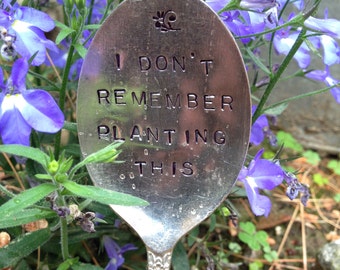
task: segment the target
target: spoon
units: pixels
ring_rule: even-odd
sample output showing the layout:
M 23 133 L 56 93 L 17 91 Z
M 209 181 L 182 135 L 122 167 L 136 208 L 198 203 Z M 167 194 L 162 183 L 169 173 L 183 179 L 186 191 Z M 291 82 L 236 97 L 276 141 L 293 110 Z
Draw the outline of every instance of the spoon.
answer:
M 87 167 L 94 184 L 109 189 L 134 195 L 149 202 L 148 206 L 127 206 L 111 205 L 112 209 L 126 221 L 139 235 L 146 245 L 149 270 L 170 270 L 172 250 L 181 237 L 209 216 L 226 198 L 233 186 L 244 161 L 248 145 L 251 116 L 249 86 L 242 58 L 234 39 L 219 18 L 204 2 L 197 0 L 126 0 L 118 6 L 106 20 L 95 35 L 83 64 L 78 89 L 77 110 L 78 132 L 81 149 L 84 156 L 99 150 L 114 141 L 125 141 L 119 159 L 125 162 L 118 164 L 92 164 Z

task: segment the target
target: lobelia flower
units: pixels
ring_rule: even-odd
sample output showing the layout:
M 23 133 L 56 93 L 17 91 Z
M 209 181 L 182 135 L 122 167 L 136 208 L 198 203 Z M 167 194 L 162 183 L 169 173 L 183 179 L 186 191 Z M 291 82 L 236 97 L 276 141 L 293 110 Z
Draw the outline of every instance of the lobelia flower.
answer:
M 335 19 L 329 19 L 327 18 L 323 19 L 315 18 L 311 16 L 305 20 L 304 24 L 307 28 L 312 29 L 312 30 L 321 32 L 327 35 L 335 38 L 340 39 L 340 21 Z M 325 17 L 327 17 L 327 11 L 325 11 Z
M 254 2 L 252 7 L 249 1 L 242 1 L 240 4 L 244 5 L 244 8 L 249 8 L 253 7 L 252 10 L 247 11 L 243 10 L 229 10 L 221 13 L 220 16 L 221 18 L 232 33 L 236 36 L 243 36 L 255 34 L 264 31 L 265 27 L 268 26 L 268 21 L 271 25 L 271 20 L 276 21 L 275 12 L 278 12 L 272 9 L 278 7 L 274 7 L 269 9 L 264 6 Z M 226 6 L 232 4 L 232 1 L 228 1 L 224 0 L 220 1 L 212 0 L 205 1 L 215 12 L 219 12 L 221 10 Z M 241 41 L 245 44 L 251 41 L 254 37 L 252 38 L 242 38 Z M 261 2 L 260 0 L 255 2 Z M 233 3 L 236 5 L 237 3 Z
M 298 181 L 294 174 L 289 172 L 285 172 L 285 178 L 286 182 L 288 185 L 286 192 L 287 197 L 291 198 L 289 199 L 291 200 L 295 199 L 299 194 L 300 193 L 302 194 L 301 199 L 300 198 L 302 204 L 303 204 L 305 207 L 310 196 L 310 194 L 309 190 L 307 186 L 299 182 Z
M 250 142 L 254 145 L 260 145 L 266 137 L 269 139 L 271 145 L 275 146 L 277 144 L 277 140 L 275 136 L 271 131 L 269 127 L 269 124 L 266 115 L 260 115 L 262 116 L 258 117 L 254 124 L 252 125 L 250 137 Z M 255 109 L 256 111 L 256 106 L 252 106 L 252 112 L 254 115 Z
M 2 91 L 0 94 L 0 135 L 4 144 L 20 144 L 28 146 L 29 144 L 29 139 L 32 128 L 40 132 L 55 133 L 61 129 L 64 123 L 64 115 L 50 94 L 44 90 L 38 89 L 32 89 L 26 90 L 25 82 L 28 69 L 28 64 L 25 58 L 20 58 L 13 64 L 12 71 L 6 86 L 3 83 L 3 75 L 1 70 L 0 75 L 0 87 Z
M 262 156 L 264 150 L 261 148 L 250 163 L 248 167 L 249 168 L 243 167 L 240 172 L 238 178 L 244 185 L 246 192 L 252 211 L 255 215 L 259 216 L 263 215 L 267 217 L 270 213 L 271 205 L 270 199 L 266 196 L 260 194 L 260 189 L 272 190 L 272 189 L 281 184 L 284 179 L 285 174 L 280 165 L 271 161 L 265 159 L 261 159 L 261 154 Z
M 262 10 L 278 6 L 278 4 L 276 0 L 242 0 L 240 3 L 240 7 L 247 9 L 258 9 Z
M 119 246 L 113 239 L 108 236 L 104 235 L 103 238 L 104 246 L 110 260 L 108 264 L 105 268 L 105 270 L 116 270 L 123 264 L 125 260 L 123 256 L 124 253 L 131 250 L 136 250 L 137 248 L 132 244 L 127 244 L 122 247 Z
M 330 36 L 325 35 L 321 35 L 319 36 L 313 37 L 313 40 L 315 40 L 314 44 L 316 44 L 318 50 L 321 46 L 322 47 L 324 52 L 323 57 L 323 62 L 326 66 L 330 66 L 334 64 L 339 64 L 340 62 L 340 49 L 338 44 L 335 39 L 334 39 Z
M 35 56 L 31 64 L 36 66 L 41 64 L 45 61 L 46 55 L 46 48 L 54 51 L 58 50 L 56 45 L 50 40 L 46 39 L 44 32 L 50 32 L 55 26 L 53 19 L 45 13 L 29 7 L 17 7 L 17 4 L 15 9 L 10 12 L 4 10 L 0 10 L 0 25 L 7 35 L 14 37 L 13 48 L 24 58 L 30 59 L 34 54 Z
M 339 81 L 335 79 L 331 76 L 329 66 L 326 65 L 325 70 L 314 70 L 305 74 L 306 77 L 312 79 L 323 82 L 329 87 L 334 86 L 330 91 L 337 103 L 340 103 L 340 81 Z
M 275 49 L 278 54 L 282 54 L 287 55 L 291 49 L 299 35 L 300 31 L 295 31 L 291 32 L 291 27 L 289 27 L 282 29 L 278 30 L 275 34 L 273 43 Z M 306 43 L 304 41 L 297 51 L 294 56 L 294 58 L 297 62 L 300 68 L 304 69 L 308 67 L 310 65 L 311 59 L 310 50 Z M 293 18 L 295 14 L 291 14 L 288 19 L 289 20 Z M 283 21 L 281 19 L 280 24 L 283 24 Z

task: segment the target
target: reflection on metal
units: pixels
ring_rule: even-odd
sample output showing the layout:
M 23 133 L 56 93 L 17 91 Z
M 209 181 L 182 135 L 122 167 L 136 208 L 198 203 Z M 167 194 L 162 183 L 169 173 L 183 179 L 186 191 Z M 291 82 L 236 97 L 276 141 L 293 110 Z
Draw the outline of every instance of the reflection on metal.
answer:
M 80 145 L 84 156 L 99 150 L 115 140 L 124 140 L 123 151 L 119 158 L 126 162 L 119 164 L 98 164 L 88 166 L 90 176 L 96 185 L 143 198 L 151 204 L 146 207 L 128 207 L 112 205 L 113 209 L 134 228 L 146 244 L 149 252 L 157 254 L 157 258 L 171 258 L 171 251 L 179 238 L 210 215 L 229 193 L 243 163 L 247 149 L 250 125 L 250 103 L 248 81 L 239 51 L 231 35 L 213 11 L 199 0 L 167 0 L 143 1 L 126 0 L 116 9 L 99 30 L 90 47 L 84 63 L 79 83 L 77 113 Z M 149 266 L 150 270 L 167 268 Z
M 171 265 L 171 261 L 172 251 L 166 252 L 161 253 L 163 254 L 158 254 L 150 250 L 147 250 L 148 262 L 148 269 L 153 270 L 169 270 Z

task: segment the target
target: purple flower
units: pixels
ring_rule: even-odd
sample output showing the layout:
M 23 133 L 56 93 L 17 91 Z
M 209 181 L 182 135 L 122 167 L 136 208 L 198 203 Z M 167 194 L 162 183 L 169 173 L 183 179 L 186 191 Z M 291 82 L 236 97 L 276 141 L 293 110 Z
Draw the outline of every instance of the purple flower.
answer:
M 312 29 L 312 30 L 321 32 L 327 35 L 331 36 L 335 38 L 340 39 L 340 21 L 335 19 L 326 19 L 328 18 L 323 19 L 315 18 L 311 16 L 305 20 L 304 25 L 308 28 Z
M 286 27 L 288 28 L 278 30 L 275 34 L 274 39 L 274 46 L 277 53 L 287 55 L 291 49 L 299 35 L 299 31 L 295 31 L 291 32 L 291 27 Z M 300 68 L 304 69 L 308 67 L 309 66 L 311 61 L 310 50 L 306 43 L 304 41 L 297 51 L 294 56 L 294 58 L 297 62 Z M 291 19 L 294 15 L 295 14 L 292 14 L 288 17 Z M 279 23 L 283 23 L 282 21 Z
M 270 213 L 271 205 L 270 199 L 266 196 L 260 194 L 260 189 L 272 190 L 272 189 L 281 184 L 284 178 L 285 174 L 281 167 L 278 164 L 268 160 L 260 158 L 263 152 L 262 148 L 255 156 L 253 160 L 249 164 L 248 168 L 244 167 L 242 168 L 238 177 L 238 180 L 242 182 L 244 185 L 249 202 L 252 210 L 254 214 L 258 216 L 263 215 L 267 217 Z
M 110 261 L 106 267 L 105 270 L 116 270 L 123 264 L 125 260 L 124 259 L 123 254 L 128 251 L 138 249 L 132 244 L 127 244 L 122 247 L 119 246 L 113 239 L 108 236 L 104 235 L 103 238 L 104 246 L 110 260 Z
M 13 64 L 12 73 L 8 80 L 6 87 L 3 83 L 3 75 L 1 70 L 0 75 L 0 87 L 2 91 L 0 94 L 0 135 L 4 144 L 16 144 L 29 145 L 29 139 L 32 128 L 40 132 L 53 133 L 58 132 L 62 127 L 64 123 L 64 116 L 57 104 L 49 93 L 40 89 L 32 89 L 26 90 L 25 82 L 28 69 L 28 64 L 25 58 L 20 58 Z
M 218 12 L 222 10 L 230 1 L 231 0 L 206 0 L 206 3 L 216 12 Z
M 337 103 L 340 103 L 340 89 L 339 85 L 340 81 L 339 81 L 335 79 L 330 75 L 330 71 L 329 66 L 326 65 L 325 70 L 314 70 L 310 72 L 308 72 L 305 76 L 311 79 L 312 79 L 323 82 L 329 87 L 334 86 L 330 91 Z
M 17 7 L 14 12 L 8 12 L 4 10 L 0 10 L 0 26 L 5 30 L 7 34 L 14 37 L 13 47 L 21 56 L 28 59 L 35 55 L 31 65 L 39 65 L 44 62 L 46 55 L 46 48 L 53 50 L 57 50 L 56 45 L 45 37 L 44 32 L 50 32 L 55 26 L 53 19 L 48 15 L 40 11 L 27 7 Z
M 270 144 L 274 146 L 276 145 L 277 141 L 277 140 L 275 136 L 271 131 L 269 127 L 269 124 L 266 115 L 261 115 L 255 122 L 252 126 L 251 131 L 250 138 L 250 142 L 254 145 L 258 145 L 262 143 L 265 138 L 265 137 L 269 138 Z M 252 106 L 252 112 L 254 115 L 255 109 L 256 111 L 256 106 Z
M 325 65 L 330 66 L 334 64 L 339 64 L 340 62 L 340 49 L 338 43 L 330 36 L 325 35 L 321 35 L 321 36 L 314 37 L 315 42 L 313 43 L 318 45 L 318 49 L 321 45 L 323 48 L 324 54 L 323 61 Z
M 286 194 L 290 199 L 291 200 L 295 199 L 299 194 L 300 193 L 302 194 L 301 199 L 300 198 L 302 204 L 303 204 L 305 207 L 310 196 L 310 193 L 308 188 L 306 185 L 299 182 L 298 181 L 294 174 L 289 172 L 286 172 L 285 175 L 285 179 L 288 186 L 286 190 Z
M 278 6 L 278 4 L 276 0 L 242 0 L 240 3 L 240 7 L 247 9 L 258 9 L 262 10 Z

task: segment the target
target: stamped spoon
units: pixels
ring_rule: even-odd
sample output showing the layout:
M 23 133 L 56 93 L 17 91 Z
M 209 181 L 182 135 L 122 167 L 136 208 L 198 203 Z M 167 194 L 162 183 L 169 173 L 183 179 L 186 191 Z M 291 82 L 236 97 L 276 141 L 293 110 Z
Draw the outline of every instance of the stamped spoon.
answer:
M 145 207 L 111 205 L 112 209 L 124 219 L 139 235 L 147 247 L 149 270 L 170 269 L 172 251 L 177 241 L 185 234 L 209 216 L 225 199 L 233 186 L 244 161 L 248 144 L 251 114 L 249 88 L 243 61 L 234 39 L 216 14 L 201 0 L 124 0 L 107 19 L 98 31 L 92 42 L 83 65 L 78 87 L 77 116 L 80 145 L 84 156 L 99 150 L 114 141 L 124 141 L 123 151 L 119 157 L 125 163 L 117 164 L 96 164 L 87 166 L 89 173 L 95 185 L 140 197 L 151 204 Z

